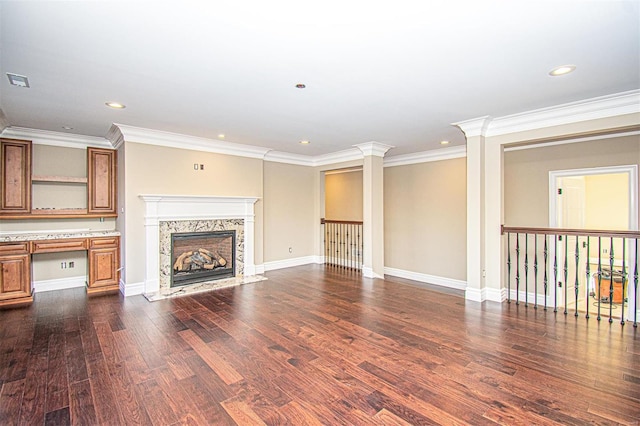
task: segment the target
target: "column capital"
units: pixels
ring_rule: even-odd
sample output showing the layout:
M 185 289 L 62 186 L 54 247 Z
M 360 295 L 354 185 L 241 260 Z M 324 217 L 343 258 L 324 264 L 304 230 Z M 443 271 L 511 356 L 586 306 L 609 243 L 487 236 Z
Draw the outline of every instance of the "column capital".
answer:
M 490 123 L 492 121 L 492 117 L 488 116 L 480 117 L 468 120 L 452 123 L 452 125 L 459 127 L 465 134 L 466 138 L 478 136 L 485 136 Z
M 373 156 L 384 157 L 387 151 L 394 147 L 394 146 L 373 141 L 354 145 L 353 146 L 358 148 L 362 152 L 364 156 Z

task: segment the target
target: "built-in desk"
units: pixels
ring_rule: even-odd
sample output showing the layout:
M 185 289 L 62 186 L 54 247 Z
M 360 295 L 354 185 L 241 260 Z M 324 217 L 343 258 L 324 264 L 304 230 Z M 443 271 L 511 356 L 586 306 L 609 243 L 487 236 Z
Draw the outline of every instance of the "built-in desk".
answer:
M 83 250 L 88 252 L 88 265 L 87 294 L 97 294 L 118 291 L 119 285 L 120 233 L 116 231 L 98 231 L 92 232 L 57 233 L 37 234 L 13 234 L 0 236 L 0 307 L 28 304 L 33 301 L 31 271 L 32 254 L 74 251 Z

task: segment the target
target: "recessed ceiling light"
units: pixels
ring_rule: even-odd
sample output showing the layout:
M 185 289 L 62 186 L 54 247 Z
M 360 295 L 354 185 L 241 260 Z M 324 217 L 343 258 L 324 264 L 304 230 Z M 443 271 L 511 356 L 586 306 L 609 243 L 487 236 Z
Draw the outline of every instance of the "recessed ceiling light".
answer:
M 443 140 L 439 143 L 442 145 L 446 145 L 450 143 L 451 142 L 447 140 Z
M 219 134 L 218 137 L 219 139 L 223 139 L 225 138 L 225 134 Z
M 7 76 L 9 80 L 12 85 L 20 87 L 28 88 L 30 87 L 29 82 L 27 77 L 25 76 L 20 75 L 11 73 L 7 73 Z
M 74 128 L 70 126 L 62 126 L 62 129 L 67 130 L 73 130 Z
M 122 109 L 126 108 L 126 106 L 120 103 L 116 102 L 106 102 L 105 105 L 111 108 L 118 109 Z
M 564 65 L 559 67 L 555 68 L 549 72 L 550 77 L 551 76 L 558 76 L 565 75 L 572 72 L 576 69 L 576 65 Z
M 311 144 L 310 143 L 310 141 L 306 140 L 302 140 L 298 143 L 305 145 Z
M 299 89 L 303 89 L 306 88 L 306 85 L 301 83 L 297 83 L 295 87 Z

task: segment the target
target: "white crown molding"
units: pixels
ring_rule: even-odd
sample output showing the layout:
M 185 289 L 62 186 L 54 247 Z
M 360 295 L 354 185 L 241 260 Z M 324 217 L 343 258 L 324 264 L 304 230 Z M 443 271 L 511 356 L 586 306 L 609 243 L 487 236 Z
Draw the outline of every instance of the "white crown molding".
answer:
M 325 166 L 327 165 L 363 159 L 363 155 L 361 151 L 357 148 L 349 149 L 326 154 L 313 157 L 313 166 Z
M 384 157 L 387 151 L 395 147 L 394 146 L 382 143 L 373 141 L 354 145 L 353 146 L 357 148 L 361 151 L 364 156 L 373 156 Z
M 451 124 L 460 128 L 465 134 L 466 138 L 478 136 L 484 136 L 486 132 L 490 122 L 492 121 L 492 117 L 488 116 L 484 116 L 476 118 L 458 122 Z
M 491 137 L 574 123 L 586 121 L 640 113 L 640 90 L 633 90 L 625 92 L 614 94 L 553 106 L 495 118 L 488 116 L 452 123 L 452 125 L 459 127 L 465 134 L 467 138 L 477 136 Z
M 355 148 L 316 156 L 309 156 L 276 151 L 271 151 L 266 154 L 264 158 L 265 161 L 277 162 L 298 165 L 313 167 L 324 166 L 344 162 L 363 159 L 363 154 L 359 149 Z
M 284 152 L 276 151 L 269 151 L 264 158 L 265 161 L 274 162 L 284 163 L 296 165 L 307 166 L 313 166 L 313 157 L 305 155 L 288 153 Z
M 1 108 L 0 111 L 0 135 L 8 126 L 9 128 L 9 122 Z
M 592 120 L 619 116 L 636 113 L 640 113 L 640 89 L 625 92 L 554 106 L 496 118 L 489 125 L 485 136 L 489 137 L 525 131 Z
M 106 136 L 106 137 L 111 143 L 114 149 L 118 149 L 124 142 L 124 137 L 118 126 L 113 123 Z
M 270 149 L 266 148 L 217 140 L 174 133 L 136 127 L 114 123 L 119 130 L 126 142 L 131 142 L 169 147 L 173 148 L 186 149 L 223 154 L 245 157 L 263 159 Z
M 508 146 L 504 148 L 505 152 L 533 149 L 561 145 L 601 140 L 609 140 L 623 137 L 640 135 L 640 131 L 631 131 L 627 132 L 580 137 L 562 140 L 560 141 L 546 142 L 515 146 Z
M 429 162 L 446 160 L 466 157 L 466 145 L 461 146 L 456 146 L 410 154 L 388 157 L 384 158 L 383 167 L 390 167 L 408 165 Z
M 50 131 L 17 127 L 12 126 L 7 128 L 2 132 L 1 137 L 30 140 L 35 144 L 39 144 L 63 147 L 76 148 L 98 147 L 103 148 L 112 148 L 111 144 L 106 138 L 72 134 L 68 133 Z

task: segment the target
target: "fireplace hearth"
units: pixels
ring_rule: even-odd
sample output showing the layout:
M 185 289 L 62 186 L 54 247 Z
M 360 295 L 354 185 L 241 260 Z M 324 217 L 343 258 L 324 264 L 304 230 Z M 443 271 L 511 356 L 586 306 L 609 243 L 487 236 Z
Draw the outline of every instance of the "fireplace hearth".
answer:
M 216 231 L 175 233 L 171 233 L 171 251 L 172 267 L 170 287 L 176 287 L 203 282 L 235 277 L 235 261 L 236 235 L 234 229 L 225 231 Z

